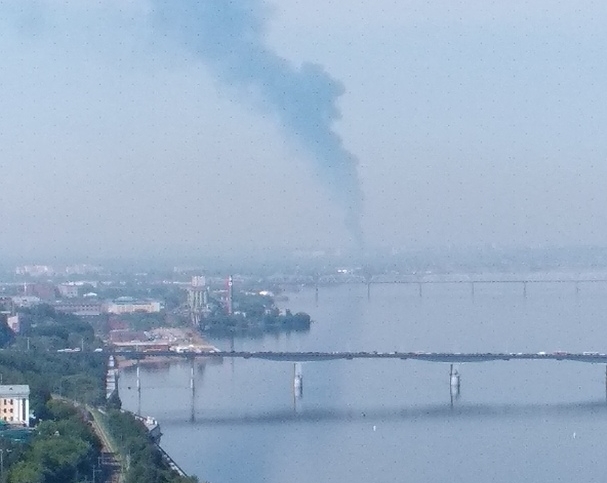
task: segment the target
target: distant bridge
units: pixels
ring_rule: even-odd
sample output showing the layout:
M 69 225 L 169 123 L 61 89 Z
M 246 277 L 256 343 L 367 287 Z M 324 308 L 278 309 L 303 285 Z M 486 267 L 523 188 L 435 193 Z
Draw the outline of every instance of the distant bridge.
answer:
M 451 363 L 482 362 L 522 360 L 542 360 L 573 361 L 589 363 L 607 363 L 607 354 L 592 352 L 572 353 L 568 352 L 508 353 L 462 353 L 440 352 L 284 352 L 262 351 L 251 352 L 245 351 L 185 352 L 163 351 L 149 351 L 145 352 L 131 351 L 110 351 L 104 352 L 107 354 L 136 360 L 151 357 L 158 357 L 179 359 L 206 358 L 231 358 L 294 362 L 308 362 L 338 360 L 373 359 L 388 359 Z
M 513 284 L 563 284 L 570 283 L 574 284 L 585 283 L 606 283 L 607 279 L 484 279 L 480 278 L 478 279 L 431 279 L 415 280 L 399 279 L 401 280 L 379 279 L 363 280 L 356 282 L 352 281 L 351 283 L 390 284 Z
M 268 281 L 282 285 L 321 285 L 358 284 L 506 284 L 510 283 L 521 284 L 561 284 L 570 283 L 574 284 L 587 283 L 607 283 L 607 278 L 604 274 L 596 278 L 585 277 L 543 278 L 539 277 L 523 278 L 515 276 L 469 276 L 429 275 L 423 276 L 401 275 L 378 275 L 366 276 L 365 275 L 324 275 L 316 277 L 311 276 L 276 278 Z
M 306 286 L 315 288 L 317 296 L 320 287 L 361 284 L 367 285 L 367 297 L 371 298 L 371 285 L 409 285 L 416 286 L 420 297 L 423 297 L 423 287 L 430 285 L 466 285 L 470 287 L 471 293 L 474 297 L 476 285 L 516 284 L 522 287 L 524 296 L 527 297 L 527 285 L 532 284 L 569 284 L 574 286 L 577 294 L 580 290 L 580 285 L 602 283 L 607 283 L 607 278 L 603 275 L 598 278 L 581 277 L 547 278 L 525 278 L 504 276 L 500 277 L 484 277 L 480 276 L 473 278 L 469 276 L 447 276 L 429 275 L 425 277 L 377 275 L 373 276 L 353 275 L 336 276 L 331 274 L 317 277 L 300 277 L 270 280 L 273 283 L 284 286 Z

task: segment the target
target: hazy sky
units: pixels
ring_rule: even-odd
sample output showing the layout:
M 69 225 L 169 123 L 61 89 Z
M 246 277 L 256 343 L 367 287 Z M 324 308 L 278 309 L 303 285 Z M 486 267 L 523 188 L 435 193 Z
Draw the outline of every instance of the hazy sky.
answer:
M 0 0 L 0 223 L 3 229 L 0 256 L 48 253 L 104 255 L 223 251 L 251 248 L 352 246 L 357 212 L 366 244 L 410 247 L 435 246 L 607 244 L 607 96 L 607 30 L 607 5 L 602 2 L 503 1 L 303 0 L 260 1 L 194 0 Z

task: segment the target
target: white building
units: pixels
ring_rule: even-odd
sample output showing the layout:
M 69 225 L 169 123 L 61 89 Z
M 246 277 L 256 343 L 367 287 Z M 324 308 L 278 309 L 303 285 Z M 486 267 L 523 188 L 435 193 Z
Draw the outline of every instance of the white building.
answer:
M 15 314 L 13 315 L 9 315 L 6 317 L 6 321 L 8 326 L 15 334 L 19 334 L 20 330 L 20 325 L 19 314 Z
M 10 424 L 29 426 L 29 400 L 30 390 L 29 385 L 0 385 L 0 419 Z
M 105 312 L 112 314 L 128 314 L 140 312 L 149 313 L 157 313 L 161 311 L 162 307 L 161 303 L 158 301 L 138 301 L 127 297 L 123 297 L 116 300 L 105 305 Z
M 44 265 L 28 265 L 24 266 L 16 267 L 15 272 L 18 275 L 29 275 L 35 277 L 39 277 L 43 276 L 52 275 L 53 271 L 52 267 Z
M 204 287 L 206 284 L 206 278 L 203 276 L 192 276 L 191 281 L 191 286 L 194 287 Z

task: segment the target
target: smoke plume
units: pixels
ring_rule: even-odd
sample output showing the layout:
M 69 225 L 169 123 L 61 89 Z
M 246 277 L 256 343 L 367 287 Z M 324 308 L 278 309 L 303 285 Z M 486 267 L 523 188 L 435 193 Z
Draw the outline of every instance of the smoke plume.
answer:
M 164 34 L 177 39 L 204 61 L 220 82 L 239 88 L 277 117 L 288 135 L 292 136 L 307 150 L 319 176 L 327 186 L 331 198 L 343 208 L 346 214 L 346 224 L 356 242 L 361 246 L 363 238 L 360 223 L 362 204 L 362 194 L 357 171 L 357 158 L 344 148 L 341 138 L 332 130 L 332 124 L 341 117 L 335 101 L 344 93 L 344 86 L 328 74 L 319 64 L 305 63 L 298 68 L 264 46 L 264 25 L 268 10 L 262 0 L 153 0 L 156 25 Z

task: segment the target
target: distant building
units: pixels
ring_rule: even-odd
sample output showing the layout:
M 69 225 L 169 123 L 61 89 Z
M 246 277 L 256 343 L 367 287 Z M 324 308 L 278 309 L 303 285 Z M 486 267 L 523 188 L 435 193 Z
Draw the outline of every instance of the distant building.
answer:
M 76 284 L 70 283 L 64 283 L 66 284 L 61 284 L 57 287 L 60 295 L 64 298 L 77 298 L 79 294 L 78 291 L 78 287 Z
M 119 317 L 114 315 L 110 315 L 108 318 L 108 327 L 109 331 L 114 331 L 119 330 L 121 331 L 130 329 L 129 328 L 129 323 L 123 320 Z
M 108 335 L 109 337 L 109 341 L 114 344 L 119 343 L 128 343 L 134 341 L 147 341 L 148 337 L 144 331 L 137 331 L 126 329 L 120 330 L 110 330 Z
M 34 296 L 16 296 L 12 297 L 13 304 L 17 307 L 31 307 L 37 305 L 41 303 L 41 298 Z
M 98 273 L 102 270 L 101 267 L 85 264 L 78 264 L 65 267 L 64 272 L 69 275 L 84 275 L 94 273 Z
M 188 308 L 192 324 L 197 327 L 200 322 L 202 314 L 208 303 L 208 291 L 206 285 L 206 280 L 204 276 L 192 276 L 191 283 L 187 290 L 188 291 L 187 300 Z
M 29 283 L 25 285 L 25 296 L 34 296 L 39 298 L 45 301 L 53 301 L 56 299 L 56 295 L 55 286 L 50 283 Z
M 206 280 L 204 276 L 192 276 L 191 281 L 191 286 L 194 287 L 204 287 L 206 284 Z
M 20 266 L 15 269 L 15 273 L 18 275 L 28 275 L 34 277 L 46 276 L 54 274 L 52 267 L 44 265 L 27 265 L 25 266 Z
M 128 314 L 140 312 L 147 313 L 159 313 L 163 307 L 159 301 L 147 301 L 135 300 L 129 297 L 122 297 L 104 305 L 104 312 L 111 314 Z
M 30 390 L 29 385 L 0 385 L 0 419 L 10 424 L 15 424 L 25 426 L 29 426 L 29 400 Z
M 19 334 L 20 332 L 20 323 L 19 314 L 16 314 L 12 315 L 7 315 L 6 320 L 6 322 L 8 326 L 15 334 Z
M 69 300 L 56 302 L 54 305 L 55 310 L 80 316 L 99 316 L 103 310 L 103 306 L 102 302 L 94 298 L 86 298 L 82 299 L 71 299 Z
M 15 310 L 15 304 L 11 297 L 0 297 L 0 322 L 6 323 L 11 330 L 16 334 L 20 332 L 19 316 Z

